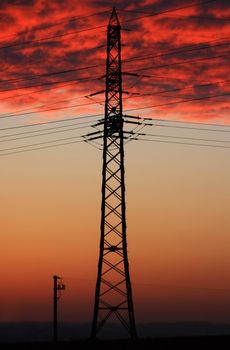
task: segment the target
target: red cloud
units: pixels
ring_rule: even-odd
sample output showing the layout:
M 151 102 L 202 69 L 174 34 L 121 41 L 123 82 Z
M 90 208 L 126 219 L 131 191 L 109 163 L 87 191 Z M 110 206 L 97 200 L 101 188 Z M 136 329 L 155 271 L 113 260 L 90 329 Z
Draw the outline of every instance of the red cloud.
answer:
M 70 100 L 56 106 L 71 107 L 73 99 L 104 89 L 104 80 L 99 78 L 105 74 L 106 44 L 106 26 L 111 12 L 104 1 L 97 5 L 89 0 L 83 3 L 68 1 L 62 2 L 55 0 L 49 2 L 38 0 L 29 3 L 22 0 L 13 2 L 11 6 L 7 5 L 0 5 L 0 13 L 4 20 L 0 48 L 2 67 L 0 86 L 0 102 L 3 113 L 32 108 L 61 100 Z M 221 19 L 229 15 L 229 10 L 219 4 L 210 4 L 207 11 L 198 6 L 150 17 L 137 12 L 118 12 L 122 27 L 122 45 L 123 71 L 137 71 L 141 75 L 150 75 L 149 78 L 123 76 L 124 89 L 139 93 L 154 93 L 146 97 L 124 96 L 124 108 L 164 105 L 148 110 L 150 115 L 153 110 L 170 119 L 170 113 L 191 120 L 212 118 L 221 120 L 226 117 L 229 110 L 228 97 L 199 100 L 195 101 L 198 97 L 229 93 L 229 86 L 226 82 L 200 89 L 194 85 L 224 81 L 229 74 L 228 57 L 219 57 L 229 54 L 230 23 Z M 137 2 L 138 6 L 123 1 L 123 8 L 153 12 L 163 11 L 178 6 L 161 1 L 155 2 L 144 0 Z M 103 110 L 101 105 L 96 105 L 63 110 L 62 115 L 89 113 Z M 151 54 L 148 58 L 126 62 L 126 59 Z M 176 101 L 194 98 L 194 102 L 175 104 Z M 95 101 L 103 103 L 103 93 Z M 51 117 L 57 113 L 46 112 L 45 117 Z M 154 94 L 175 89 L 182 89 L 179 91 Z M 64 71 L 80 68 L 74 72 L 66 73 Z M 48 74 L 63 71 L 63 74 Z M 205 15 L 215 19 L 204 19 Z M 134 17 L 143 17 L 136 21 Z M 11 80 L 22 77 L 26 79 Z M 93 12 L 99 14 L 90 16 Z

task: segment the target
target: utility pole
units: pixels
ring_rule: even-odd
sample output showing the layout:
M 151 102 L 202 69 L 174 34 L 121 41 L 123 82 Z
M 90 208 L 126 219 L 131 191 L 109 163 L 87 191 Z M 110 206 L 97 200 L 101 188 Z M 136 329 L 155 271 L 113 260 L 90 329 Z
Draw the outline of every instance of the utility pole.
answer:
M 58 319 L 58 312 L 57 307 L 59 297 L 60 299 L 60 294 L 61 290 L 65 290 L 65 285 L 61 283 L 58 283 L 58 280 L 61 280 L 61 278 L 55 275 L 53 277 L 54 284 L 53 287 L 53 341 L 56 342 L 57 342 L 58 338 L 58 329 L 57 325 Z
M 91 334 L 91 338 L 95 339 L 107 320 L 113 317 L 121 323 L 126 329 L 132 339 L 136 339 L 136 330 L 133 305 L 127 250 L 126 225 L 125 186 L 124 153 L 124 140 L 123 125 L 122 102 L 122 85 L 120 25 L 115 8 L 113 9 L 108 26 L 107 37 L 106 87 L 105 98 L 105 110 L 103 144 L 102 196 L 101 215 L 101 232 L 98 271 L 96 286 L 94 311 Z

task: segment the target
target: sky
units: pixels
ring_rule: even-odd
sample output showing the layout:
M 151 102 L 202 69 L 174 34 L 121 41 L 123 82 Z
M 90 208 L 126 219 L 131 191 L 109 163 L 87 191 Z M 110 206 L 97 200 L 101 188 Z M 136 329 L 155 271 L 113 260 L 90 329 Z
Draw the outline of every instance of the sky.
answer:
M 230 188 L 229 184 L 230 170 L 229 75 L 230 6 L 228 0 L 210 1 L 149 0 L 129 1 L 87 1 L 1 0 L 0 13 L 2 27 L 0 41 L 1 72 L 0 89 L 0 140 L 1 184 L 0 188 L 1 208 L 0 212 L 1 242 L 0 266 L 1 276 L 0 303 L 0 322 L 23 321 L 47 321 L 52 319 L 52 276 L 56 274 L 63 277 L 66 288 L 60 299 L 60 319 L 64 321 L 91 322 L 99 248 L 100 226 L 102 148 L 101 140 L 89 144 L 81 137 L 95 130 L 92 126 L 103 118 L 104 104 L 106 45 L 106 31 L 112 7 L 116 7 L 121 26 L 123 86 L 123 114 L 153 119 L 145 122 L 145 127 L 136 129 L 139 140 L 126 140 L 125 151 L 128 251 L 136 322 L 167 321 L 195 321 L 230 322 L 230 227 L 229 208 Z

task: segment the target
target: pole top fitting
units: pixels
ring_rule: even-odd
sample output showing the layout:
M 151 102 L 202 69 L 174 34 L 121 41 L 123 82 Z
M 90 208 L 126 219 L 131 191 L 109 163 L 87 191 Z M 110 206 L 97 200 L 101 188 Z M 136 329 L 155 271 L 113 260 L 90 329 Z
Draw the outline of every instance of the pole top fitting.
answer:
M 53 279 L 60 279 L 62 278 L 56 275 L 53 275 Z

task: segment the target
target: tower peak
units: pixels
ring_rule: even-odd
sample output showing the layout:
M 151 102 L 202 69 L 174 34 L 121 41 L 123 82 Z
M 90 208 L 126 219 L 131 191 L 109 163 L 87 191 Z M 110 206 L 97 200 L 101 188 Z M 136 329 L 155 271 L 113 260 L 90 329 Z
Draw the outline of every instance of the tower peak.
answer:
M 113 7 L 110 18 L 109 25 L 110 26 L 120 26 L 120 25 L 117 14 L 116 9 L 117 8 Z

